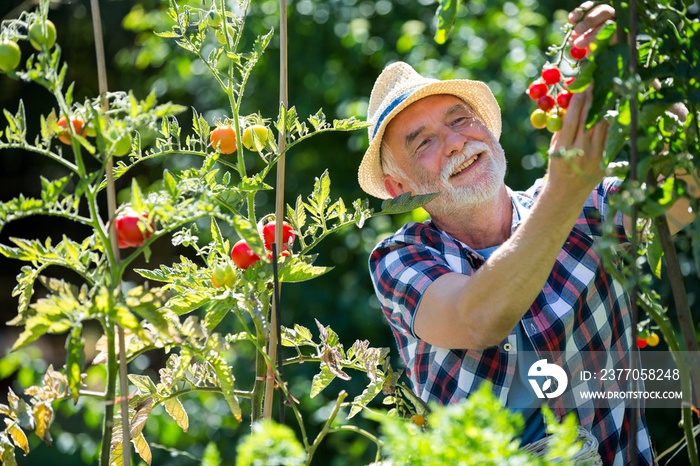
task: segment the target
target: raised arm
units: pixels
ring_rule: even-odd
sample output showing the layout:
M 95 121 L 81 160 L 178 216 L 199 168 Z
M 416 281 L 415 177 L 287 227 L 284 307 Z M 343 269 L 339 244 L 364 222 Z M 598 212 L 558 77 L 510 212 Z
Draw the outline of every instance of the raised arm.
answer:
M 491 257 L 486 263 L 471 276 L 454 273 L 443 275 L 427 288 L 418 307 L 414 321 L 414 331 L 422 339 L 433 345 L 449 348 L 483 349 L 500 343 L 512 330 L 537 297 L 551 272 L 558 254 L 572 229 L 585 201 L 604 174 L 600 169 L 608 125 L 601 122 L 589 131 L 585 130 L 586 116 L 592 100 L 591 91 L 574 95 L 565 118 L 562 130 L 552 138 L 547 180 L 529 215 L 516 231 Z M 579 154 L 573 157 L 558 157 L 561 148 Z

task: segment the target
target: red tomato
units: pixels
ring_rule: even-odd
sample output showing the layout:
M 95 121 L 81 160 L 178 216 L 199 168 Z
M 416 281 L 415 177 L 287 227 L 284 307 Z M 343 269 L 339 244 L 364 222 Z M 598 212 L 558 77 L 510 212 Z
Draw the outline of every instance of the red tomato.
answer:
M 581 60 L 586 57 L 587 53 L 587 48 L 580 48 L 573 46 L 571 46 L 570 51 L 570 55 L 573 59 L 578 61 Z
M 67 121 L 66 117 L 61 117 L 57 124 L 59 128 L 58 132 L 59 140 L 63 143 L 67 145 L 71 145 L 72 138 L 69 130 Z M 71 118 L 71 123 L 75 134 L 84 135 L 83 129 L 85 125 L 85 122 L 82 117 L 76 116 Z
M 231 154 L 237 150 L 237 142 L 234 128 L 228 125 L 222 125 L 215 128 L 211 133 L 210 138 L 213 148 L 215 149 L 219 148 L 221 154 Z
M 546 95 L 548 92 L 548 88 L 546 84 L 540 81 L 534 81 L 529 87 L 527 92 L 529 96 L 533 100 L 537 100 L 541 97 Z
M 542 78 L 546 84 L 556 84 L 560 82 L 562 75 L 558 67 L 550 65 L 544 68 L 541 74 Z
M 231 257 L 235 265 L 242 269 L 246 269 L 255 263 L 260 260 L 259 256 L 252 250 L 245 240 L 239 240 L 233 247 L 231 251 Z
M 142 232 L 139 226 L 139 219 L 148 220 L 147 214 L 140 215 L 132 210 L 125 210 L 118 215 L 115 221 L 115 226 L 119 248 L 138 247 L 143 245 L 146 239 L 152 237 L 153 227 L 152 221 L 149 226 Z
M 547 111 L 553 108 L 555 104 L 555 102 L 554 98 L 548 95 L 547 95 L 540 97 L 537 101 L 537 107 L 543 111 Z
M 264 245 L 267 250 L 271 250 L 272 245 L 275 241 L 275 232 L 276 224 L 275 221 L 265 224 L 262 230 L 262 234 Z M 294 234 L 291 226 L 285 222 L 282 228 L 282 239 L 283 245 L 282 252 L 290 248 L 295 239 L 295 234 Z
M 558 95 L 556 100 L 558 105 L 562 108 L 566 109 L 569 105 L 571 99 L 573 95 L 572 93 L 566 90 L 564 90 Z

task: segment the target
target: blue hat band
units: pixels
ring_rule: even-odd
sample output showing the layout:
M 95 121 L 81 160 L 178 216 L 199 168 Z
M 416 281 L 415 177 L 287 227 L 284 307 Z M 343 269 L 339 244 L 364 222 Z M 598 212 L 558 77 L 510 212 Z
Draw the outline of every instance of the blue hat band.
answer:
M 390 113 L 410 96 L 414 93 L 416 89 L 415 88 L 407 91 L 401 94 L 395 98 L 379 116 L 376 123 L 373 128 L 372 135 L 372 139 L 375 137 L 378 130 L 381 126 L 383 122 Z

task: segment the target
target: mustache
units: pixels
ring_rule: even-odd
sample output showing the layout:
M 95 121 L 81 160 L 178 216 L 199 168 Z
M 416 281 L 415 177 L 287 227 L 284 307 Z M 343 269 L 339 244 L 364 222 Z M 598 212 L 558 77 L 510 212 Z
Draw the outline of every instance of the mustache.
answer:
M 447 182 L 452 175 L 459 166 L 476 155 L 485 152 L 490 153 L 490 147 L 485 142 L 479 141 L 469 141 L 460 153 L 450 158 L 448 162 L 443 168 L 440 173 L 440 177 L 443 182 Z

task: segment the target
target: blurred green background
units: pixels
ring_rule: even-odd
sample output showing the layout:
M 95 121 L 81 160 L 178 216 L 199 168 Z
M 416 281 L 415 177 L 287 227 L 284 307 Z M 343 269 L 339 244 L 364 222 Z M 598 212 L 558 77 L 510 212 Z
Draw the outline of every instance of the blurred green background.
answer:
M 548 132 L 533 130 L 528 120 L 533 104 L 524 92 L 547 60 L 546 47 L 562 41 L 561 27 L 568 11 L 578 5 L 577 1 L 531 0 L 464 1 L 450 40 L 440 47 L 433 40 L 436 4 L 434 0 L 301 0 L 289 2 L 289 100 L 303 118 L 322 107 L 329 119 L 356 116 L 364 119 L 371 86 L 383 67 L 396 59 L 410 62 L 420 73 L 441 78 L 465 78 L 483 80 L 490 86 L 503 110 L 503 131 L 501 139 L 509 165 L 506 183 L 514 189 L 525 189 L 544 174 L 544 154 L 549 141 Z M 110 90 L 132 90 L 141 99 L 154 89 L 160 101 L 171 101 L 202 112 L 209 122 L 227 115 L 228 101 L 200 63 L 175 44 L 152 34 L 170 28 L 165 0 L 101 0 Z M 324 241 L 318 250 L 318 265 L 333 265 L 335 269 L 324 277 L 303 284 L 285 285 L 282 294 L 283 325 L 303 324 L 318 335 L 314 319 L 334 328 L 347 348 L 357 339 L 392 348 L 394 366 L 399 366 L 392 334 L 383 319 L 368 276 L 367 257 L 374 245 L 409 219 L 422 217 L 420 211 L 400 216 L 375 218 L 362 229 L 348 228 Z M 183 401 L 191 420 L 190 431 L 184 435 L 170 418 L 154 416 L 146 425 L 145 438 L 156 441 L 153 465 L 195 465 L 207 441 L 216 441 L 224 458 L 230 463 L 238 437 L 249 428 L 235 425 L 222 398 L 202 396 Z M 310 194 L 315 178 L 328 168 L 332 182 L 332 195 L 349 201 L 367 197 L 357 185 L 356 170 L 368 142 L 365 131 L 319 135 L 295 149 L 287 157 L 286 201 Z M 50 17 L 56 25 L 63 56 L 69 65 L 67 82 L 75 81 L 75 100 L 97 96 L 97 79 L 89 0 L 61 0 L 52 2 Z M 55 445 L 49 449 L 32 436 L 33 453 L 18 461 L 24 465 L 46 464 L 50 461 L 63 465 L 94 464 L 100 425 L 99 406 L 81 401 L 77 410 L 65 402 L 52 429 Z M 35 382 L 49 363 L 59 368 L 64 362 L 64 338 L 45 336 L 39 343 L 0 362 L 0 403 L 5 401 L 8 386 L 18 393 Z M 21 192 L 30 196 L 40 193 L 39 175 L 55 179 L 58 169 L 36 155 L 6 150 L 0 156 L 0 200 L 7 201 Z M 260 112 L 264 118 L 276 118 L 278 105 L 279 35 L 257 67 L 247 87 L 241 114 Z M 286 378 L 309 417 L 311 437 L 319 429 L 335 392 L 345 388 L 354 397 L 365 386 L 364 374 L 357 373 L 349 384 L 333 383 L 327 393 L 310 400 L 307 395 L 316 366 L 309 364 L 285 369 Z M 30 132 L 37 132 L 40 115 L 50 113 L 53 103 L 46 90 L 0 75 L 0 106 L 14 113 L 21 98 L 26 106 Z M 367 464 L 374 458 L 374 446 L 358 435 L 336 434 L 328 439 L 314 464 L 337 465 Z M 20 264 L 0 257 L 0 355 L 6 354 L 18 331 L 3 324 L 15 316 L 16 299 L 11 296 Z M 58 219 L 34 218 L 8 225 L 0 234 L 0 242 L 14 236 L 33 238 L 69 236 L 80 239 L 86 233 Z M 648 415 L 652 436 L 660 452 L 682 437 L 677 412 L 653 409 Z M 253 36 L 279 26 L 277 1 L 252 1 L 243 49 L 251 44 Z M 179 169 L 192 162 L 184 157 L 146 162 L 134 171 L 143 189 L 158 181 L 164 168 Z M 131 371 L 156 375 L 164 360 L 162 354 L 147 354 L 133 361 Z M 172 263 L 181 252 L 166 242 L 156 245 L 148 268 Z M 691 304 L 697 317 L 697 273 L 691 260 L 682 255 L 683 270 L 688 279 Z M 21 10 L 35 7 L 36 1 L 1 0 L 1 19 L 16 18 Z M 274 210 L 274 197 L 257 196 L 259 215 Z M 180 115 L 181 124 L 188 132 L 192 111 Z M 369 429 L 377 429 L 373 423 L 362 418 L 358 422 Z M 684 464 L 684 452 L 673 464 Z M 202 1 L 188 0 L 192 6 L 202 6 Z M 118 188 L 124 190 L 130 182 L 123 180 Z M 378 210 L 380 202 L 372 199 L 372 206 Z M 274 185 L 274 175 L 265 181 Z

